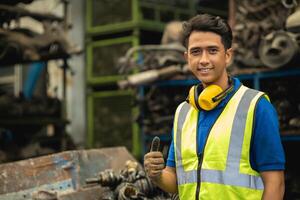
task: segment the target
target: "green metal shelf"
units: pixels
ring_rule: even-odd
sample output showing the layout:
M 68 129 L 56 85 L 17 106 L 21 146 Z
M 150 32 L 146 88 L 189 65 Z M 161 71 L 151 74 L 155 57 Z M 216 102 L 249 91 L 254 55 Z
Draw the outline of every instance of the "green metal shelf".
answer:
M 168 1 L 165 2 L 161 1 L 154 2 L 142 0 L 128 0 L 112 1 L 105 4 L 102 1 L 101 8 L 104 12 L 95 11 L 96 7 L 98 7 L 96 0 L 87 0 L 86 5 L 86 31 L 88 35 L 103 34 L 110 34 L 122 31 L 130 30 L 135 29 L 141 29 L 157 31 L 163 31 L 165 25 L 167 21 L 176 20 L 182 21 L 187 19 L 196 14 L 196 5 L 194 0 L 190 0 L 186 1 L 186 6 L 173 5 Z M 117 9 L 113 4 L 118 4 L 118 12 L 109 12 L 110 9 Z M 106 15 L 110 15 L 109 19 L 105 19 Z M 163 18 L 167 15 L 169 20 Z

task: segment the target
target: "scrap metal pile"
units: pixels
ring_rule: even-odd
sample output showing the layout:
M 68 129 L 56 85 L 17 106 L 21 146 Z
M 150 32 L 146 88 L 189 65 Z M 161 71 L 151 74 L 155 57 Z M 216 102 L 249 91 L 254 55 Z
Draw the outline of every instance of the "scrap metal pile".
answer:
M 125 167 L 118 173 L 111 169 L 104 170 L 98 173 L 97 177 L 85 179 L 88 186 L 90 185 L 99 184 L 104 187 L 108 187 L 110 189 L 102 194 L 101 199 L 106 200 L 128 200 L 132 199 L 141 200 L 151 199 L 156 200 L 171 199 L 175 200 L 178 199 L 178 195 L 171 195 L 165 192 L 164 192 L 154 185 L 146 175 L 144 170 L 140 167 L 138 163 L 130 160 L 125 163 Z
M 125 79 L 118 82 L 120 88 L 137 87 L 136 100 L 141 112 L 136 120 L 145 135 L 158 135 L 171 133 L 173 116 L 177 105 L 185 99 L 188 93 L 189 83 L 181 85 L 169 83 L 164 85 L 164 80 L 181 79 L 187 79 L 194 78 L 189 72 L 183 54 L 185 48 L 179 43 L 183 41 L 180 35 L 180 23 L 170 23 L 166 27 L 161 45 L 143 45 L 129 49 L 124 57 L 120 58 L 120 74 L 127 75 Z M 236 8 L 235 25 L 233 28 L 234 38 L 234 49 L 235 51 L 234 60 L 230 68 L 232 74 L 239 74 L 241 69 L 265 70 L 275 70 L 279 67 L 300 65 L 300 4 L 299 0 L 280 0 L 276 1 L 272 0 L 259 1 L 243 0 L 241 1 L 235 1 Z M 294 130 L 300 128 L 300 100 L 292 95 L 299 92 L 293 92 L 292 88 L 299 88 L 296 80 L 293 84 L 283 84 L 291 82 L 282 81 L 276 78 L 270 79 L 261 82 L 261 90 L 267 92 L 275 106 L 279 116 L 280 128 L 285 131 L 293 129 Z M 169 39 L 174 34 L 175 38 Z M 254 87 L 250 83 L 249 87 Z
M 41 64 L 38 71 L 35 65 L 30 67 L 26 81 L 20 80 L 23 85 L 23 91 L 15 91 L 16 95 L 12 95 L 13 91 L 0 90 L 0 163 L 23 159 L 56 152 L 61 150 L 74 149 L 75 145 L 64 129 L 65 125 L 69 122 L 62 115 L 64 109 L 60 99 L 48 96 L 46 91 L 47 85 L 47 70 Z M 64 64 L 61 68 L 66 71 L 68 68 L 67 60 L 71 55 L 80 53 L 81 51 L 76 45 L 71 43 L 67 35 L 70 25 L 67 20 L 68 0 L 62 0 L 57 3 L 62 5 L 64 10 L 61 16 L 57 16 L 47 12 L 42 11 L 38 12 L 29 9 L 30 5 L 35 0 L 2 0 L 0 4 L 0 67 L 12 67 L 18 64 L 22 65 L 25 64 L 44 63 L 52 59 L 62 59 Z M 38 78 L 40 81 L 40 91 L 35 94 L 34 91 Z M 17 82 L 18 76 L 15 77 L 14 85 Z
M 33 1 L 1 1 L 0 6 L 0 12 L 1 16 L 0 23 L 0 65 L 12 65 L 18 63 L 24 63 L 44 60 L 44 61 L 52 59 L 67 58 L 71 55 L 80 53 L 80 50 L 73 44 L 69 40 L 66 33 L 68 26 L 64 18 L 55 16 L 55 15 L 30 11 L 18 5 L 18 3 L 30 3 Z M 23 17 L 29 17 L 34 20 L 43 25 L 43 32 L 39 33 L 31 29 L 19 26 L 18 27 L 19 21 Z
M 253 68 L 265 67 L 273 69 L 285 66 L 289 63 L 295 60 L 296 56 L 299 55 L 300 35 L 300 5 L 298 0 L 284 0 L 276 1 L 272 0 L 258 1 L 243 0 L 241 1 L 235 1 L 236 7 L 235 25 L 233 30 L 235 41 L 235 51 L 234 62 L 236 67 Z M 299 59 L 296 62 L 300 64 Z
M 299 79 L 296 75 L 296 77 L 287 77 L 277 78 L 276 80 L 268 81 L 264 81 L 262 84 L 262 90 L 266 92 L 270 97 L 270 99 L 276 110 L 278 114 L 279 121 L 281 132 L 281 134 L 297 134 L 299 130 L 300 126 L 300 99 L 299 95 L 294 95 L 300 93 L 300 86 Z
M 162 39 L 161 44 L 153 45 L 145 45 L 134 47 L 128 50 L 126 54 L 119 59 L 119 73 L 127 76 L 125 79 L 118 82 L 120 88 L 136 87 L 143 86 L 143 87 L 137 90 L 136 99 L 136 103 L 142 112 L 136 117 L 136 120 L 145 135 L 157 135 L 170 134 L 172 129 L 173 115 L 178 104 L 185 100 L 188 90 L 188 86 L 182 86 L 179 90 L 178 86 L 172 87 L 168 85 L 163 86 L 154 84 L 156 81 L 160 81 L 174 79 L 182 79 L 191 78 L 192 76 L 188 69 L 184 56 L 185 48 L 182 44 L 182 38 L 181 31 L 182 23 L 175 21 L 167 24 Z M 137 71 L 140 73 L 133 73 Z
M 35 96 L 31 99 L 26 99 L 25 97 L 21 96 L 20 97 L 16 97 L 12 95 L 7 94 L 5 95 L 0 96 L 0 119 L 6 119 L 10 118 L 13 119 L 25 117 L 60 117 L 61 113 L 61 102 L 58 98 L 46 97 L 44 98 Z
M 141 200 L 178 200 L 178 195 L 173 195 L 166 193 L 154 186 L 146 176 L 141 166 L 127 150 L 125 147 L 115 147 L 113 148 L 108 148 L 85 150 L 71 151 L 67 151 L 49 155 L 0 165 L 0 200 L 17 200 L 21 199 L 26 200 L 128 200 L 132 199 Z

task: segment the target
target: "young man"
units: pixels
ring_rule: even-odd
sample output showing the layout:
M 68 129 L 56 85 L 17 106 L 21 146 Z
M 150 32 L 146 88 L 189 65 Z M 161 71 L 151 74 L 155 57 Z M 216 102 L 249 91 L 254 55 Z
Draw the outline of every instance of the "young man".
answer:
M 144 158 L 144 166 L 147 174 L 156 185 L 168 192 L 174 193 L 178 192 L 180 199 L 221 200 L 251 199 L 278 200 L 283 199 L 284 191 L 284 171 L 285 159 L 279 133 L 279 128 L 276 111 L 269 101 L 268 97 L 264 93 L 243 86 L 238 79 L 229 77 L 226 69 L 229 64 L 233 54 L 231 46 L 232 42 L 232 33 L 228 24 L 221 18 L 205 14 L 194 17 L 183 25 L 184 42 L 187 49 L 185 56 L 191 71 L 202 82 L 190 90 L 188 102 L 184 102 L 178 106 L 174 119 L 173 138 L 170 148 L 166 166 L 161 152 L 151 152 L 146 154 Z

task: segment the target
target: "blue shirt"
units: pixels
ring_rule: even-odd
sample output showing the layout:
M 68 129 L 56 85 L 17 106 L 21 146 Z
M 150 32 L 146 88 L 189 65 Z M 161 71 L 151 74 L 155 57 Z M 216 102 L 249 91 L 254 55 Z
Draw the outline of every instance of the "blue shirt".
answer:
M 281 141 L 279 130 L 279 125 L 276 111 L 270 102 L 265 98 L 260 98 L 255 111 L 254 130 L 251 141 L 250 154 L 250 163 L 252 168 L 258 172 L 274 170 L 284 170 L 285 166 L 285 157 L 284 152 Z M 213 124 L 220 113 L 231 97 L 240 86 L 241 82 L 237 78 L 233 78 L 234 86 L 233 91 L 226 96 L 218 105 L 217 107 L 210 111 L 200 110 L 198 118 L 198 131 L 197 135 L 198 143 L 198 153 L 203 151 L 205 142 L 209 132 Z M 170 167 L 175 167 L 174 141 L 172 140 L 169 150 L 168 158 L 166 165 Z M 199 127 L 201 123 L 201 129 Z

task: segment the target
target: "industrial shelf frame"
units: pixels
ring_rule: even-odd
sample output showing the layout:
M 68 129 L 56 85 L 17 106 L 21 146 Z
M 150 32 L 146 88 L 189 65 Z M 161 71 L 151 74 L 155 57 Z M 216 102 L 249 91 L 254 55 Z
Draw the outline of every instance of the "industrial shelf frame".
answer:
M 187 8 L 180 8 L 176 6 L 157 3 L 152 2 L 148 2 L 141 0 L 130 0 L 131 4 L 131 20 L 109 24 L 102 25 L 98 26 L 92 26 L 93 16 L 93 0 L 87 0 L 86 5 L 86 26 L 87 34 L 91 35 L 100 34 L 108 34 L 122 31 L 131 30 L 137 28 L 156 31 L 163 31 L 165 24 L 166 23 L 160 20 L 160 16 L 162 11 L 168 11 L 174 14 L 174 20 L 182 20 L 181 15 L 185 15 L 185 16 L 189 17 L 193 16 L 196 12 L 194 0 L 188 0 Z M 149 8 L 154 10 L 154 19 L 152 20 L 146 19 L 143 17 L 142 8 Z
M 273 78 L 285 77 L 292 76 L 300 76 L 300 68 L 290 68 L 292 69 L 287 69 L 272 71 L 257 72 L 249 74 L 238 74 L 234 76 L 238 78 L 238 79 L 242 81 L 245 80 L 252 80 L 253 82 L 253 89 L 261 90 L 260 89 L 261 87 L 260 82 L 262 79 Z M 145 94 L 145 88 L 149 87 L 152 85 L 159 87 L 166 87 L 187 86 L 191 86 L 200 83 L 200 81 L 196 79 L 178 79 L 174 80 L 169 80 L 159 81 L 152 84 L 145 85 L 139 86 L 138 90 L 140 96 L 144 96 Z M 160 135 L 145 135 L 143 132 L 143 127 L 139 127 L 140 132 L 141 136 L 141 143 L 142 143 L 144 147 L 142 154 L 146 154 L 146 142 L 150 141 L 152 140 L 154 136 L 159 136 L 161 140 L 166 142 L 171 141 L 171 133 L 167 133 Z M 299 135 L 281 135 L 282 142 L 283 141 L 300 141 L 300 132 L 299 130 Z M 140 113 L 143 113 L 143 110 L 141 109 Z
M 113 83 L 125 77 L 123 76 L 118 74 L 106 75 L 98 75 L 98 76 L 93 74 L 94 65 L 93 60 L 94 59 L 93 50 L 95 48 L 110 46 L 114 45 L 130 43 L 132 47 L 135 46 L 139 45 L 139 40 L 138 36 L 126 36 L 128 37 L 124 37 L 112 39 L 102 40 L 92 42 L 88 42 L 86 50 L 87 54 L 87 84 L 92 85 L 100 84 Z M 103 68 L 112 67 L 114 66 L 103 66 Z
M 87 118 L 88 124 L 87 123 L 88 128 L 87 135 L 87 147 L 90 148 L 94 148 L 95 137 L 94 116 L 94 105 L 95 98 L 104 98 L 111 97 L 130 96 L 131 96 L 133 100 L 133 95 L 134 91 L 132 90 L 112 90 L 108 91 L 102 91 L 94 92 L 88 95 L 87 100 L 87 106 L 88 114 Z M 139 157 L 141 152 L 141 146 L 140 141 L 141 141 L 138 127 L 137 123 L 133 122 L 131 125 L 132 141 L 132 151 L 131 151 L 134 156 Z M 132 107 L 134 108 L 131 108 L 131 116 L 133 117 L 137 115 L 138 110 L 136 107 Z

